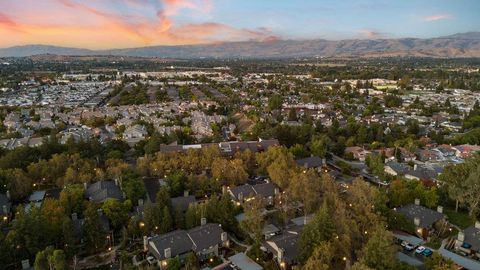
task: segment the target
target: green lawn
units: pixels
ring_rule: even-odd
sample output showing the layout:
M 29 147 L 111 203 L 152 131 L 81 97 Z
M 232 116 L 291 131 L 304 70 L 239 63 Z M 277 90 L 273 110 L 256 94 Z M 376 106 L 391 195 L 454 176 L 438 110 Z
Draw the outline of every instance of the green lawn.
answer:
M 429 247 L 436 250 L 440 248 L 441 246 L 442 239 L 440 239 L 435 237 L 429 242 L 425 243 L 425 246 Z
M 445 214 L 448 218 L 449 222 L 455 225 L 456 225 L 462 229 L 464 229 L 474 224 L 475 220 L 471 217 L 467 213 L 459 211 L 458 213 L 451 209 L 446 209 L 444 212 Z

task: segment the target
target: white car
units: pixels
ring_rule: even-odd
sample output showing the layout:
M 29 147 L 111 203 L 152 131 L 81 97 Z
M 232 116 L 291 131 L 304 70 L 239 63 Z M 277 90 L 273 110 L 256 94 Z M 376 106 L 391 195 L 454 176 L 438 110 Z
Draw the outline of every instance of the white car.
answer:
M 404 249 L 408 251 L 412 251 L 415 247 L 415 246 L 411 244 L 406 241 L 403 241 L 401 244 L 401 245 Z
M 418 254 L 422 254 L 425 250 L 426 248 L 424 246 L 420 246 L 414 251 Z

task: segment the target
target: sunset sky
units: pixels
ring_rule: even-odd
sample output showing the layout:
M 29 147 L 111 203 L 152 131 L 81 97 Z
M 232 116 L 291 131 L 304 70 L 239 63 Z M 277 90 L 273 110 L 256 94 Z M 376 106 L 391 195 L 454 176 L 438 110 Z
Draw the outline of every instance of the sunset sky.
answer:
M 425 37 L 433 37 L 471 31 L 480 31 L 480 1 L 475 0 L 295 0 L 0 0 L 0 47 L 31 44 L 39 44 L 98 49 L 135 47 L 158 45 L 194 44 L 252 40 L 265 41 L 280 39 L 318 39 Z

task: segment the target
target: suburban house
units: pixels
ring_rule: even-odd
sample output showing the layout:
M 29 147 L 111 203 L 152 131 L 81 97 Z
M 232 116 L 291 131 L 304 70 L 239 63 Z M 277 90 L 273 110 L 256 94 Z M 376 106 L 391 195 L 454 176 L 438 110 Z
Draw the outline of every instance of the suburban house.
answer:
M 137 125 L 134 125 L 126 129 L 123 134 L 123 138 L 126 140 L 133 139 L 144 139 L 148 134 L 146 127 L 142 125 Z
M 146 191 L 146 198 L 148 202 L 155 203 L 156 201 L 156 197 L 158 192 L 162 186 L 167 186 L 167 183 L 163 180 L 165 179 L 155 178 L 144 178 L 143 181 Z
M 220 224 L 209 223 L 207 224 L 205 219 L 202 219 L 202 225 L 198 227 L 188 230 L 178 230 L 165 234 L 144 239 L 144 246 L 145 250 L 150 252 L 157 260 L 161 269 L 166 269 L 168 266 L 168 260 L 177 256 L 183 261 L 187 254 L 193 251 L 201 261 L 213 256 L 218 256 L 220 247 L 228 246 L 228 240 L 227 233 L 223 231 Z
M 305 169 L 316 169 L 317 171 L 321 170 L 323 166 L 326 166 L 326 162 L 321 158 L 316 156 L 311 156 L 313 157 L 309 157 L 301 159 L 296 160 L 297 165 L 304 168 Z
M 434 225 L 438 222 L 443 221 L 447 218 L 443 213 L 443 206 L 438 206 L 436 211 L 430 209 L 426 207 L 420 205 L 420 200 L 415 198 L 415 204 L 410 204 L 396 209 L 397 212 L 405 216 L 409 220 L 415 224 L 416 230 L 416 234 L 426 240 L 434 229 Z
M 266 200 L 266 202 L 271 206 L 274 202 L 275 196 L 279 194 L 279 188 L 274 184 L 270 182 L 265 183 L 261 183 L 253 185 L 247 183 L 247 184 L 242 185 L 227 189 L 228 193 L 229 193 L 233 200 L 240 204 L 247 200 L 249 200 L 257 196 L 258 196 Z
M 29 212 L 31 210 L 32 206 L 36 206 L 37 208 L 41 208 L 42 205 L 45 198 L 46 192 L 45 190 L 39 190 L 41 191 L 36 191 L 32 193 L 29 197 L 28 202 L 25 206 L 25 212 Z
M 474 226 L 471 226 L 458 233 L 457 241 L 456 239 L 455 244 L 455 249 L 465 253 L 468 255 L 473 255 L 480 259 L 480 221 L 476 221 Z
M 83 244 L 84 242 L 84 231 L 85 219 L 82 219 L 78 218 L 78 214 L 74 212 L 71 216 L 71 218 L 73 226 L 73 231 L 77 244 Z M 103 211 L 100 207 L 97 211 L 101 227 L 104 233 L 111 233 L 111 228 L 110 223 L 107 217 L 103 212 Z
M 365 161 L 367 156 L 373 152 L 368 151 L 363 148 L 358 146 L 353 146 L 351 147 L 347 147 L 345 150 L 345 154 L 350 155 L 355 159 L 363 162 L 364 161 Z
M 99 181 L 95 183 L 88 185 L 85 182 L 85 196 L 87 199 L 96 203 L 102 203 L 108 199 L 124 200 L 124 196 L 118 184 L 117 180 L 113 181 Z
M 182 196 L 171 198 L 171 202 L 172 208 L 173 209 L 176 211 L 185 212 L 187 211 L 190 205 L 195 205 L 197 202 L 195 196 L 191 195 L 190 196 L 188 191 L 184 191 L 184 196 Z
M 453 146 L 453 147 L 456 151 L 456 155 L 457 157 L 466 158 L 472 155 L 476 152 L 480 152 L 480 146 L 474 145 L 468 145 L 464 144 L 466 145 L 461 145 Z
M 282 235 L 278 235 L 266 240 L 264 245 L 267 250 L 272 254 L 274 259 L 275 259 L 282 269 L 286 269 L 298 263 L 299 249 L 298 243 L 300 238 L 300 230 L 287 230 Z

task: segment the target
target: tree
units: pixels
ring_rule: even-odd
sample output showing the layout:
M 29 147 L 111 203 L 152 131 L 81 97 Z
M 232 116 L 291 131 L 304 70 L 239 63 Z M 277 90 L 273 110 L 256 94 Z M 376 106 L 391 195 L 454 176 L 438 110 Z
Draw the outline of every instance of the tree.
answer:
M 50 269 L 48 259 L 48 255 L 45 250 L 37 253 L 35 258 L 34 267 L 37 270 L 48 270 Z
M 169 208 L 168 210 L 168 207 L 164 207 L 162 211 L 162 221 L 159 227 L 160 233 L 163 234 L 168 232 L 172 229 L 173 223 Z
M 92 252 L 98 251 L 104 247 L 106 243 L 105 238 L 106 240 L 106 234 L 101 224 L 102 224 L 100 218 L 97 208 L 93 203 L 89 203 L 86 208 L 84 212 L 84 216 L 85 222 L 84 226 L 85 236 L 85 240 L 87 248 Z
M 372 233 L 370 238 L 362 249 L 361 254 L 360 262 L 364 264 L 369 267 L 376 269 L 395 269 L 396 255 L 396 249 L 393 245 L 393 237 L 391 233 L 387 231 L 382 227 L 378 226 Z
M 452 260 L 448 259 L 446 259 L 440 254 L 438 252 L 434 252 L 431 256 L 426 258 L 425 261 L 425 265 L 426 269 L 433 270 L 452 270 L 456 269 Z
M 194 252 L 190 252 L 187 256 L 185 262 L 185 270 L 198 270 L 200 269 L 200 265 L 197 257 Z
M 64 270 L 68 269 L 67 265 L 66 258 L 65 254 L 63 250 L 54 250 L 52 254 L 49 258 L 50 266 L 51 264 L 53 270 Z
M 84 188 L 80 185 L 70 185 L 66 187 L 65 187 L 60 194 L 60 202 L 63 207 L 64 208 L 67 215 L 72 215 L 70 214 L 75 213 L 79 214 L 83 212 L 84 192 Z
M 180 270 L 181 268 L 181 262 L 179 257 L 177 255 L 176 257 L 168 259 L 167 264 L 167 270 Z
M 239 185 L 244 183 L 248 179 L 248 175 L 247 170 L 244 164 L 243 165 L 243 160 L 239 159 L 228 160 L 223 158 L 218 158 L 213 161 L 211 168 L 212 176 L 219 181 L 225 184 L 230 185 Z
M 315 249 L 320 243 L 324 241 L 329 241 L 333 237 L 335 230 L 334 223 L 330 217 L 326 203 L 323 203 L 321 208 L 310 223 L 306 224 L 301 234 L 299 242 L 300 256 L 300 260 L 305 262 L 311 255 Z
M 177 171 L 167 176 L 167 177 L 166 181 L 169 187 L 169 192 L 172 197 L 182 196 L 185 189 L 185 186 L 188 179 L 184 172 L 180 172 L 182 171 Z
M 302 269 L 305 270 L 328 270 L 333 269 L 329 266 L 331 266 L 331 262 L 334 256 L 334 252 L 331 246 L 330 242 L 324 241 L 323 241 L 316 247 L 312 254 L 308 259 Z
M 281 109 L 283 102 L 283 98 L 279 95 L 274 95 L 270 97 L 268 101 L 268 108 L 271 110 L 276 110 Z
M 120 228 L 127 220 L 129 216 L 129 211 L 131 207 L 131 202 L 128 200 L 124 201 L 126 202 L 121 202 L 115 199 L 108 199 L 103 203 L 102 207 L 103 211 L 108 218 L 111 222 L 114 228 Z
M 142 180 L 141 180 L 139 175 L 132 171 L 128 170 L 123 174 L 122 178 L 123 178 L 122 184 L 122 188 L 125 193 L 127 198 L 133 203 L 135 204 L 139 201 L 138 200 L 143 198 L 144 197 L 146 192 L 145 187 Z
M 312 140 L 310 145 L 311 153 L 315 156 L 321 157 L 325 157 L 326 153 L 327 153 L 328 143 L 328 139 L 326 136 L 322 136 L 322 137 L 315 139 Z
M 265 203 L 261 197 L 255 197 L 255 198 L 245 202 L 244 208 L 245 218 L 241 223 L 241 228 L 250 234 L 255 243 L 259 244 L 262 239 L 262 231 L 264 224 L 265 220 L 263 214 Z

